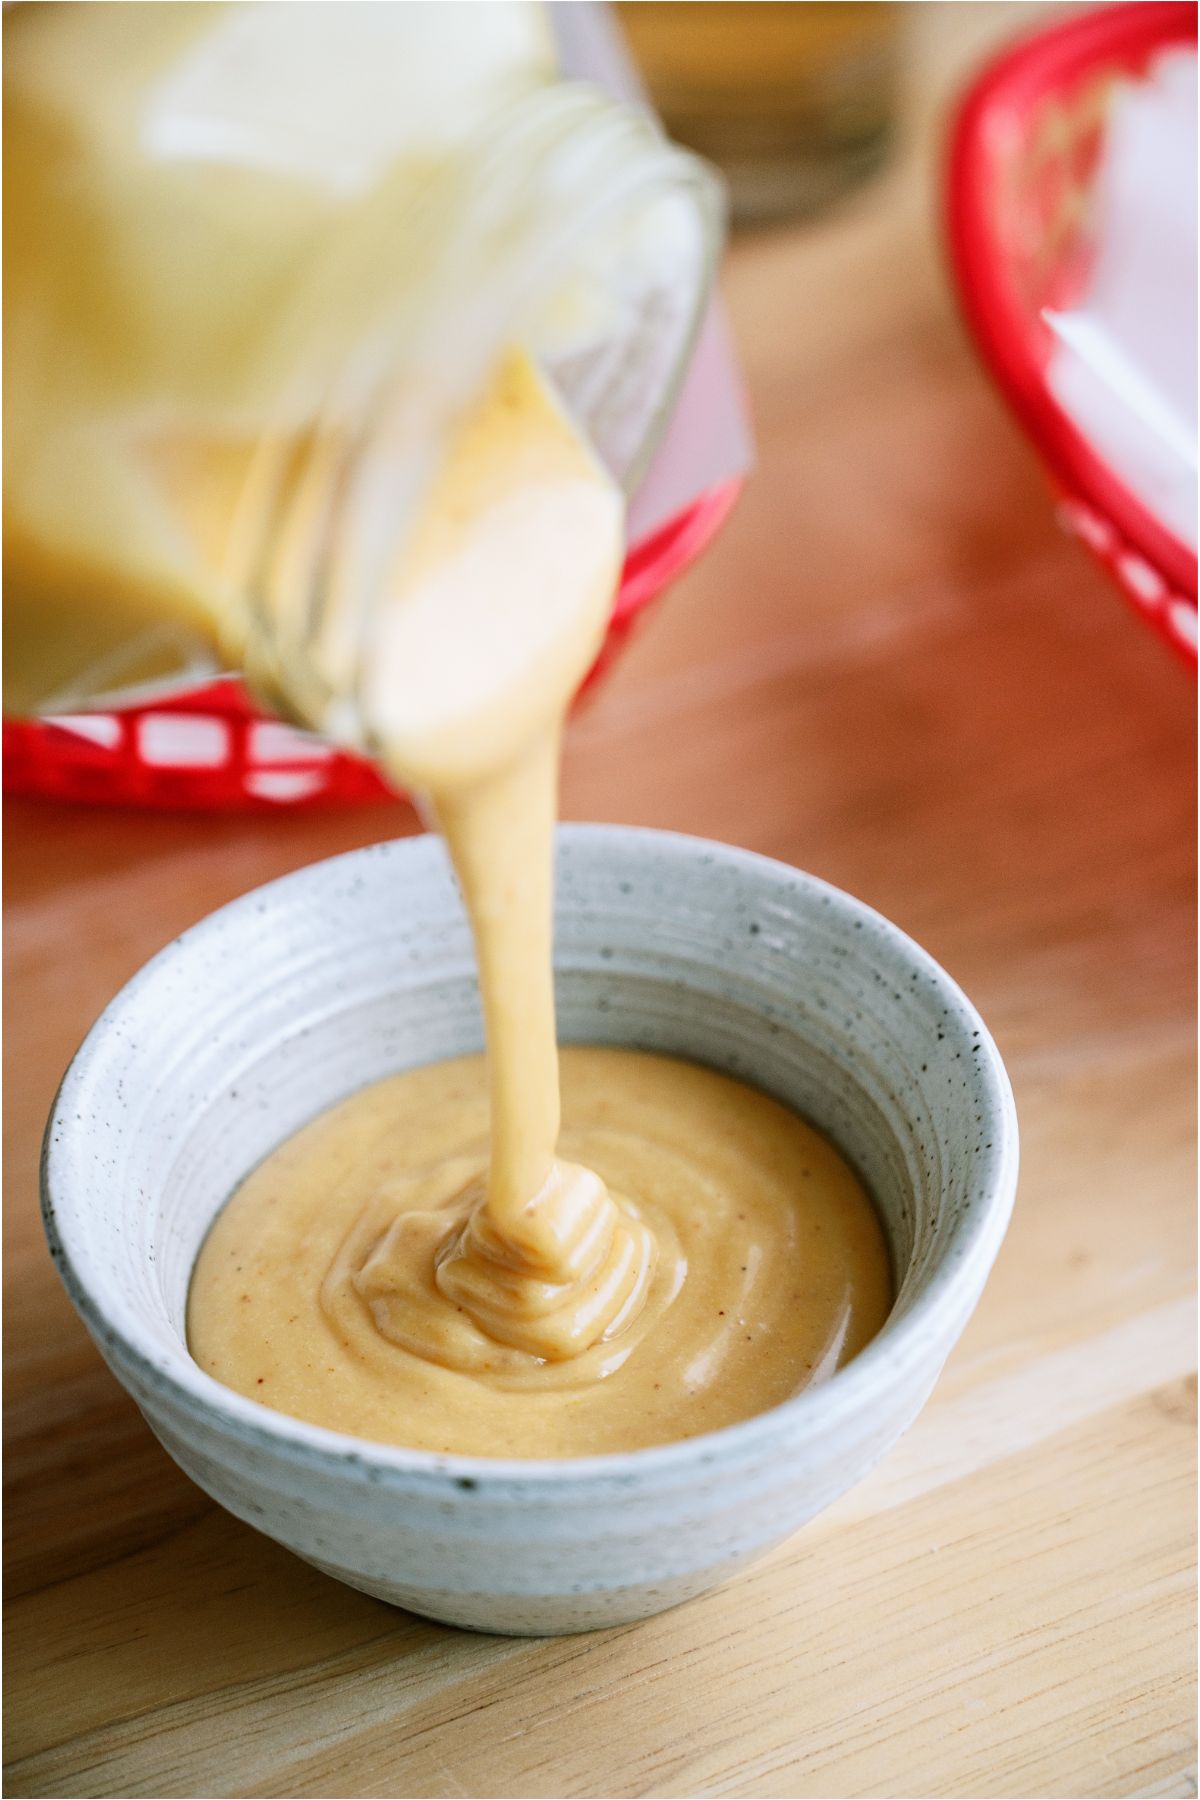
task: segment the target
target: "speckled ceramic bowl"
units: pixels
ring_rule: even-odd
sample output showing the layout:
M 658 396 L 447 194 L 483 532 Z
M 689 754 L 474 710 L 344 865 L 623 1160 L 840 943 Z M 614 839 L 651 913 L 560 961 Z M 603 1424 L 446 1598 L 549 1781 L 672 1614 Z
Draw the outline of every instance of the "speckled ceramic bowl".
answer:
M 842 1146 L 869 1185 L 889 1233 L 900 1289 L 890 1321 L 865 1352 L 826 1383 L 750 1421 L 672 1446 L 567 1462 L 498 1462 L 382 1447 L 298 1422 L 227 1391 L 191 1362 L 183 1336 L 191 1265 L 213 1217 L 240 1178 L 276 1144 L 324 1106 L 384 1074 L 481 1046 L 471 943 L 441 845 L 431 837 L 386 844 L 311 867 L 241 898 L 173 942 L 120 993 L 92 1031 L 66 1075 L 46 1134 L 43 1195 L 50 1246 L 71 1296 L 110 1366 L 185 1472 L 230 1510 L 341 1580 L 418 1612 L 461 1625 L 508 1633 L 566 1632 L 634 1619 L 698 1594 L 801 1525 L 861 1477 L 914 1419 L 976 1302 L 1005 1230 L 1016 1184 L 1017 1132 L 1010 1087 L 993 1043 L 963 994 L 919 948 L 866 906 L 795 870 L 718 844 L 626 828 L 571 826 L 559 832 L 556 964 L 561 1038 L 669 1051 L 735 1073 L 786 1101 Z

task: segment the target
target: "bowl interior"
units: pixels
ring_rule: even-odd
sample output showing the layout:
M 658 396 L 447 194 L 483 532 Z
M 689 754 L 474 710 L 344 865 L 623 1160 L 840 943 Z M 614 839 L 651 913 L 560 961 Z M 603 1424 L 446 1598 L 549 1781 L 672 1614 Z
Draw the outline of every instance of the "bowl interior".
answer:
M 425 837 L 376 847 L 320 864 L 252 893 L 204 921 L 149 964 L 103 1015 L 67 1075 L 46 1138 L 46 1201 L 68 1284 L 89 1321 L 158 1365 L 216 1388 L 188 1359 L 183 1331 L 191 1266 L 214 1216 L 239 1181 L 272 1148 L 320 1110 L 384 1074 L 482 1047 L 472 944 L 440 843 Z M 562 827 L 558 849 L 556 973 L 562 1041 L 618 1044 L 677 1054 L 736 1075 L 781 1099 L 825 1133 L 851 1158 L 875 1199 L 890 1240 L 899 1292 L 886 1332 L 964 1257 L 992 1255 L 1005 1221 L 987 1202 L 1005 1188 L 1004 1162 L 1011 1157 L 1011 1098 L 997 1054 L 972 1007 L 930 959 L 880 916 L 810 877 L 739 851 L 664 834 L 606 827 Z

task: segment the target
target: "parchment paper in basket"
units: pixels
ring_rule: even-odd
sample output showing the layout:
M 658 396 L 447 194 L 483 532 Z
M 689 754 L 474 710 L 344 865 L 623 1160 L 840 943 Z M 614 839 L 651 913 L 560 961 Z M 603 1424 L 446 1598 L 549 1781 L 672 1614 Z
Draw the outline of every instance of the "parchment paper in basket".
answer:
M 1194 551 L 1197 545 L 1197 62 L 1195 52 L 1174 49 L 1159 55 L 1142 81 L 1122 83 L 1114 97 L 1096 190 L 1096 254 L 1086 293 L 1073 309 L 1043 314 L 1058 340 L 1047 371 L 1048 383 L 1060 405 L 1117 476 L 1165 528 Z

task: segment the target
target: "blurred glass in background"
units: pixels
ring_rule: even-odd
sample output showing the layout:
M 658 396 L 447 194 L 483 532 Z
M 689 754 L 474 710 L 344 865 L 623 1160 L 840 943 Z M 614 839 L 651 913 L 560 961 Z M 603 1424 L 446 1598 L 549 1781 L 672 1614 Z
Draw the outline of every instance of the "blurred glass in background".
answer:
M 729 184 L 735 223 L 758 223 L 815 212 L 875 172 L 887 154 L 896 111 L 902 7 L 882 0 L 823 2 L 813 0 L 627 0 L 617 8 L 624 33 L 668 133 L 718 164 Z

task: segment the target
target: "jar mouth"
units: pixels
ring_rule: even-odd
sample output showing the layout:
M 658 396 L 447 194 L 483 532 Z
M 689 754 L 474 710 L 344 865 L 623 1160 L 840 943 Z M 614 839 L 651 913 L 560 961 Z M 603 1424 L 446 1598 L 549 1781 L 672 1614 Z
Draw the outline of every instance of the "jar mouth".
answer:
M 360 719 L 358 669 L 379 592 L 454 425 L 482 390 L 502 352 L 515 342 L 531 351 L 599 458 L 628 495 L 638 486 L 675 403 L 710 291 L 723 224 L 723 190 L 706 164 L 667 142 L 651 118 L 585 84 L 559 83 L 508 104 L 434 167 L 414 195 L 411 168 L 382 181 L 304 281 L 278 334 L 275 421 L 254 455 L 234 524 L 226 573 L 234 654 L 246 662 L 252 683 L 287 715 L 356 749 L 368 748 Z

